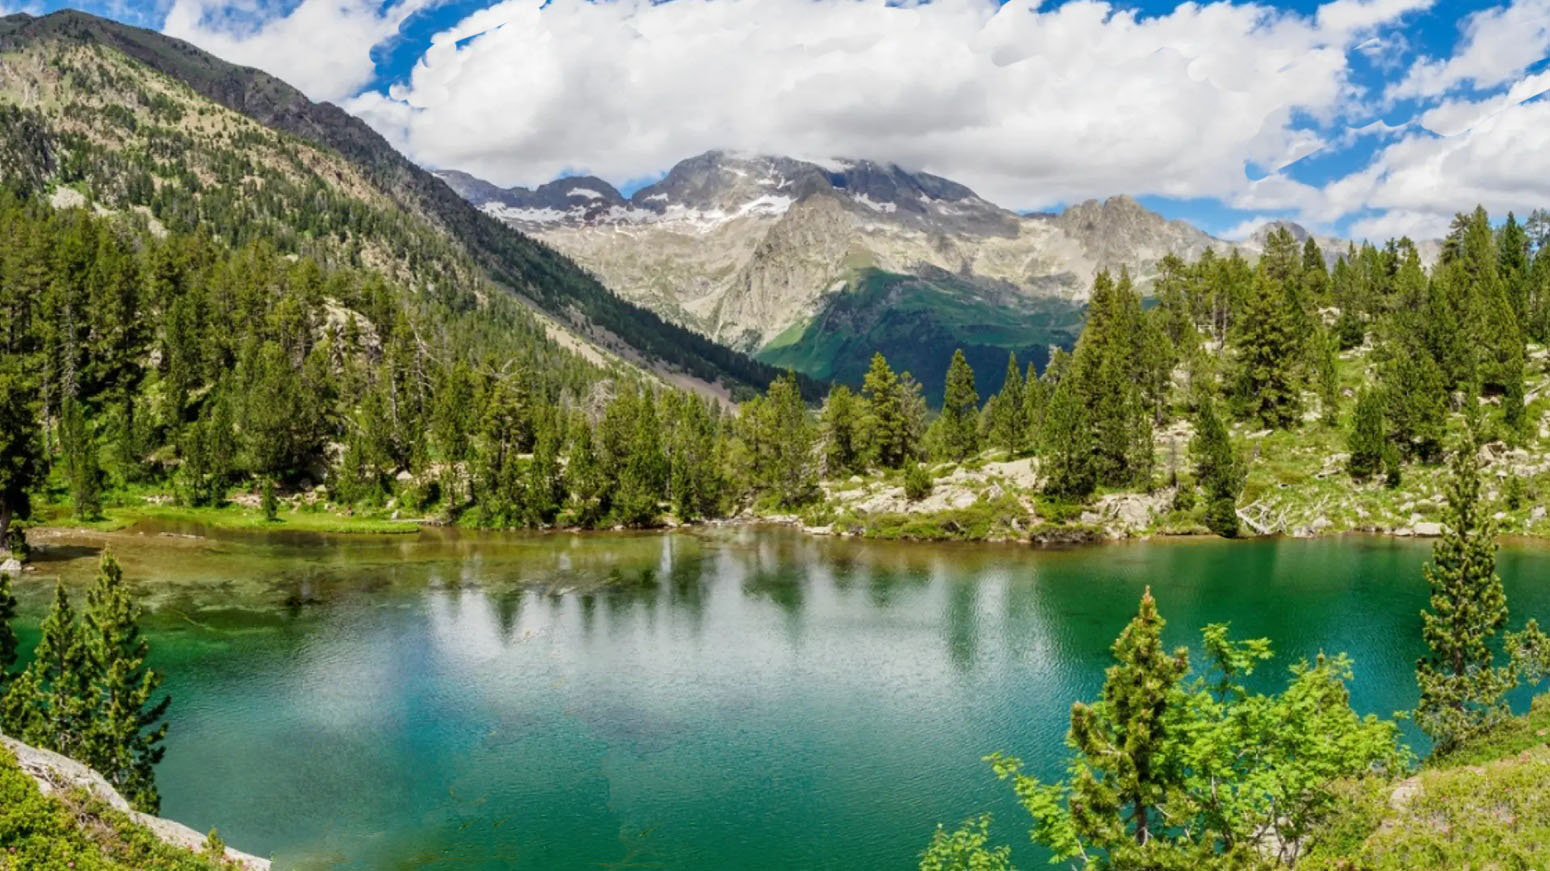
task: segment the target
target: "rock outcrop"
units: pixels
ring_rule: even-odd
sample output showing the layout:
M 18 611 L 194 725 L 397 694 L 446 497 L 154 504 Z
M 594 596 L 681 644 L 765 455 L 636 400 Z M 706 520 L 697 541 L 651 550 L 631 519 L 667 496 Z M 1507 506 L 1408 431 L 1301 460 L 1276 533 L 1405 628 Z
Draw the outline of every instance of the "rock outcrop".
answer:
M 77 761 L 51 751 L 35 748 L 7 736 L 0 734 L 0 745 L 15 755 L 20 768 L 36 782 L 40 791 L 45 795 L 77 789 L 82 789 L 115 810 L 123 813 L 168 844 L 193 850 L 203 849 L 207 836 L 179 823 L 134 811 L 123 797 L 96 771 Z M 228 847 L 225 854 L 226 860 L 250 871 L 268 871 L 271 862 Z

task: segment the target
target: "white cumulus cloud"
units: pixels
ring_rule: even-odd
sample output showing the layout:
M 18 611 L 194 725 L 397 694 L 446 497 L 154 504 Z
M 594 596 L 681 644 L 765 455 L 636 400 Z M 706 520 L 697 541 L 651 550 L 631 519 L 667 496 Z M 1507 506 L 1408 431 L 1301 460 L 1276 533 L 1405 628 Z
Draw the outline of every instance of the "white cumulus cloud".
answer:
M 277 0 L 172 0 L 162 27 L 165 33 L 188 41 L 228 61 L 263 69 L 289 82 L 315 100 L 336 102 L 358 93 L 376 74 L 370 50 L 392 37 L 405 19 L 438 0 L 400 0 L 385 5 L 379 0 L 302 0 L 287 9 Z
M 362 91 L 376 76 L 371 50 L 394 38 L 405 19 L 443 0 L 150 0 L 167 9 L 164 29 L 231 60 L 258 66 L 360 115 L 416 160 L 433 167 L 466 170 L 500 184 L 538 184 L 568 172 L 589 172 L 619 182 L 656 175 L 684 158 L 714 147 L 806 157 L 867 157 L 947 175 L 1008 208 L 1034 209 L 1115 192 L 1212 199 L 1252 216 L 1227 232 L 1246 235 L 1268 216 L 1286 214 L 1322 231 L 1360 215 L 1347 229 L 1354 237 L 1438 236 L 1456 211 L 1483 203 L 1496 214 L 1550 204 L 1550 0 L 1507 0 L 1460 18 L 1457 44 L 1447 56 L 1413 58 L 1406 15 L 1433 7 L 1435 0 L 1332 0 L 1303 15 L 1259 2 L 1184 2 L 1167 14 L 1143 15 L 1115 2 L 828 0 L 494 0 L 436 35 L 412 71 L 385 92 Z M 1291 167 L 1309 155 L 1372 148 L 1367 164 L 1330 180 L 1308 183 Z M 1369 93 L 1353 65 L 1382 71 L 1391 81 Z M 1409 118 L 1392 116 L 1395 106 L 1415 107 Z
M 1388 96 L 1393 99 L 1434 97 L 1468 85 L 1477 90 L 1492 88 L 1517 78 L 1526 68 L 1550 55 L 1550 0 L 1516 0 L 1511 3 L 1474 12 L 1465 18 L 1461 26 L 1463 34 L 1462 43 L 1450 58 L 1442 59 L 1425 58 L 1416 62 L 1404 77 L 1389 88 Z
M 409 78 L 386 93 L 366 93 L 346 103 L 422 163 L 469 171 L 503 184 L 544 182 L 565 171 L 586 171 L 617 180 L 653 175 L 689 155 L 717 147 L 786 154 L 856 156 L 893 161 L 961 180 L 994 201 L 1022 209 L 1115 192 L 1230 198 L 1248 191 L 1245 163 L 1274 170 L 1326 145 L 1308 125 L 1333 123 L 1359 103 L 1349 60 L 1377 29 L 1432 0 L 1335 0 L 1307 17 L 1256 4 L 1186 3 L 1164 16 L 1142 16 L 1110 3 L 1079 0 L 1051 8 L 1030 0 L 999 6 L 989 0 L 942 0 L 927 4 L 891 4 L 882 0 L 685 0 L 656 4 L 639 0 L 503 0 L 438 35 Z

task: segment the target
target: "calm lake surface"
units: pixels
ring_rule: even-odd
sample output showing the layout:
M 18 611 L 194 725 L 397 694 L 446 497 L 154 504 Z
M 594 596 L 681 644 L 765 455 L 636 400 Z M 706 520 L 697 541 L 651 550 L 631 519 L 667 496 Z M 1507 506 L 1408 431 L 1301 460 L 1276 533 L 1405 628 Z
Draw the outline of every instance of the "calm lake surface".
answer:
M 56 541 L 22 583 L 24 644 L 32 644 L 55 577 L 83 585 L 102 546 L 112 547 L 149 606 L 153 657 L 173 698 L 167 756 L 158 773 L 167 815 L 276 860 L 276 869 L 516 868 L 705 870 L 910 869 L 935 825 L 989 809 L 1024 867 L 1043 865 L 1026 840 L 1027 818 L 980 758 L 997 749 L 1023 756 L 1038 773 L 1058 774 L 1070 703 L 1098 692 L 1111 643 L 1151 584 L 1174 642 L 1197 648 L 1201 625 L 1229 620 L 1238 636 L 1270 636 L 1279 655 L 1267 677 L 1278 684 L 1295 658 L 1345 650 L 1356 659 L 1355 706 L 1384 715 L 1412 706 L 1427 543 L 1375 539 L 1150 542 L 1058 551 L 991 545 L 880 544 L 813 538 L 784 530 L 719 529 L 667 535 L 529 536 L 432 531 L 388 538 L 252 535 L 145 527 Z M 1550 550 L 1510 545 L 1500 557 L 1516 628 L 1528 616 L 1550 621 Z

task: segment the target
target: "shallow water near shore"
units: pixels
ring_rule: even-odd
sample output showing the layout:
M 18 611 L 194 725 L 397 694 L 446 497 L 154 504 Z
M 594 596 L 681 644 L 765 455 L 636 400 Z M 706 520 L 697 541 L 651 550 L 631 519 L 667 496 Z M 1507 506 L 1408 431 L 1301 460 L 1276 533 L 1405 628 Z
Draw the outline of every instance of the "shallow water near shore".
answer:
M 723 528 L 671 534 L 526 535 L 427 530 L 413 536 L 369 537 L 209 532 L 196 527 L 147 525 L 112 534 L 43 532 L 38 566 L 18 583 L 28 647 L 56 576 L 75 587 L 89 580 L 102 547 L 112 548 L 151 611 L 147 627 L 173 703 L 167 756 L 158 773 L 166 814 L 288 868 L 659 868 L 685 871 L 912 868 L 933 827 L 988 809 L 1024 868 L 1043 864 L 1026 842 L 1027 818 L 980 758 L 998 749 L 1022 756 L 1038 774 L 1058 774 L 1070 702 L 1097 694 L 1113 640 L 1150 584 L 1168 621 L 1167 640 L 1197 648 L 1200 626 L 1230 620 L 1236 636 L 1270 636 L 1279 658 L 1260 678 L 1268 689 L 1297 658 L 1344 650 L 1356 658 L 1355 707 L 1385 716 L 1412 705 L 1428 542 L 1362 537 L 1257 541 L 1171 540 L 1052 551 L 1005 545 L 875 543 L 816 538 L 785 529 Z M 1528 617 L 1550 620 L 1550 549 L 1513 542 L 1500 555 L 1515 627 Z

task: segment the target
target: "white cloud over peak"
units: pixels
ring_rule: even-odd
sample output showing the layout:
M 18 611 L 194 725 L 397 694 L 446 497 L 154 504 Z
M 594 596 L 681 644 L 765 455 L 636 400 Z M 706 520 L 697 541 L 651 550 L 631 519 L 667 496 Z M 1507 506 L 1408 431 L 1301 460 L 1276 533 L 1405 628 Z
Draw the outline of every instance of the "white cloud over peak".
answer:
M 345 104 L 423 163 L 467 170 L 503 184 L 544 182 L 565 171 L 583 170 L 617 180 L 651 175 L 692 154 L 719 147 L 775 153 L 862 156 L 928 170 L 965 182 L 988 198 L 1012 207 L 1031 208 L 1109 192 L 1231 199 L 1249 194 L 1245 163 L 1276 169 L 1326 145 L 1308 125 L 1333 123 L 1358 106 L 1361 96 L 1351 81 L 1350 56 L 1379 29 L 1432 0 L 1336 0 L 1305 17 L 1254 4 L 1183 4 L 1167 15 L 1144 17 L 1102 1 L 1080 0 L 1046 10 L 1036 1 L 998 6 L 988 0 L 949 0 L 917 5 L 890 5 L 884 0 L 677 0 L 669 3 L 503 0 L 439 34 L 410 77 L 386 94 L 366 93 Z
M 1181 2 L 1170 14 L 1142 15 L 1113 2 L 841 0 L 496 0 L 435 35 L 417 65 L 386 92 L 362 91 L 378 75 L 371 50 L 392 40 L 409 17 L 445 0 L 150 0 L 167 10 L 164 29 L 233 61 L 258 66 L 361 116 L 415 160 L 433 167 L 463 169 L 500 184 L 538 184 L 568 172 L 586 171 L 618 182 L 657 175 L 685 157 L 713 148 L 802 156 L 866 157 L 945 175 L 1010 208 L 1033 209 L 1117 193 L 1212 199 L 1251 217 L 1225 232 L 1244 236 L 1272 215 L 1288 215 L 1320 231 L 1340 226 L 1355 237 L 1439 236 L 1455 212 L 1483 202 L 1495 214 L 1550 204 L 1550 0 L 1507 0 L 1460 18 L 1457 43 L 1444 57 L 1414 57 L 1410 12 L 1452 13 L 1455 0 L 1332 0 L 1303 15 L 1258 2 Z M 1298 160 L 1369 153 L 1355 169 L 1299 171 Z
M 399 0 L 385 5 L 379 0 L 304 0 L 287 9 L 277 0 L 172 0 L 162 31 L 195 44 L 230 62 L 261 68 L 286 80 L 315 100 L 337 102 L 359 93 L 376 75 L 370 50 L 394 36 L 404 19 L 439 0 Z

